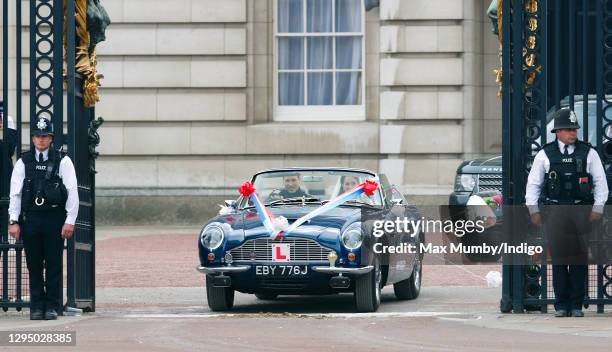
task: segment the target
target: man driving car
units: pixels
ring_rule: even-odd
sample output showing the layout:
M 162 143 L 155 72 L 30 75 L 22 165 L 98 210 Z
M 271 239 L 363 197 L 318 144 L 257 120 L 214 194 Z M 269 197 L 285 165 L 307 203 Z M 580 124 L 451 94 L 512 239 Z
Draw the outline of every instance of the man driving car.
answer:
M 272 192 L 268 198 L 268 201 L 300 197 L 310 197 L 302 188 L 302 179 L 301 174 L 295 173 L 283 176 L 283 181 L 284 189 L 277 189 Z

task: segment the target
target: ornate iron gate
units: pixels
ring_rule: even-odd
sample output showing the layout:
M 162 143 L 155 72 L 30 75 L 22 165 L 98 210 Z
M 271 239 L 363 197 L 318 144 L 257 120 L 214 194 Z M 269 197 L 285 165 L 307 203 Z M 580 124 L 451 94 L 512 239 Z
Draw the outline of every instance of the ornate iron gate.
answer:
M 55 131 L 54 148 L 66 148 L 76 168 L 80 201 L 79 213 L 73 238 L 67 242 L 67 306 L 95 311 L 95 229 L 94 225 L 95 193 L 95 148 L 99 141 L 96 130 L 101 122 L 94 120 L 94 109 L 83 106 L 81 77 L 75 73 L 75 45 L 78 41 L 75 33 L 75 0 L 31 0 L 27 3 L 20 0 L 2 0 L 3 15 L 2 20 L 2 99 L 4 103 L 3 126 L 3 136 L 7 136 L 9 114 L 14 117 L 18 137 L 16 159 L 21 155 L 23 110 L 24 96 L 29 96 L 29 116 L 31 121 L 44 116 L 52 121 Z M 18 309 L 29 306 L 28 279 L 22 241 L 11 240 L 7 233 L 10 173 L 12 163 L 6 143 L 2 143 L 0 202 L 2 213 L 0 227 L 0 274 L 2 281 L 0 288 L 0 305 L 5 311 L 12 306 Z M 22 65 L 29 61 L 29 87 L 22 87 Z M 25 34 L 29 37 L 29 57 L 23 57 L 22 46 Z M 29 14 L 29 25 L 25 28 L 21 20 Z M 67 126 L 67 135 L 61 132 Z
M 504 174 L 503 185 L 504 201 L 509 217 L 516 219 L 527 214 L 512 205 L 524 205 L 526 180 L 533 157 L 547 141 L 547 128 L 549 112 L 565 105 L 581 108 L 584 134 L 578 137 L 593 143 L 602 158 L 608 177 L 608 184 L 612 184 L 612 0 L 503 0 L 502 6 L 503 66 L 503 162 Z M 505 258 L 503 277 L 501 308 L 502 312 L 522 312 L 526 309 L 547 310 L 547 306 L 554 302 L 550 274 L 544 258 L 529 265 L 512 265 L 525 263 L 525 259 L 515 255 Z M 604 305 L 612 303 L 612 265 L 591 265 L 589 269 L 587 298 L 585 304 L 596 305 L 598 312 L 604 312 Z M 513 234 L 508 240 L 518 243 L 524 240 L 515 234 L 529 234 L 528 221 L 513 221 L 507 225 L 507 234 Z M 596 238 L 610 240 L 612 233 L 612 215 L 607 208 L 604 218 L 604 225 Z M 596 132 L 590 137 L 589 130 Z

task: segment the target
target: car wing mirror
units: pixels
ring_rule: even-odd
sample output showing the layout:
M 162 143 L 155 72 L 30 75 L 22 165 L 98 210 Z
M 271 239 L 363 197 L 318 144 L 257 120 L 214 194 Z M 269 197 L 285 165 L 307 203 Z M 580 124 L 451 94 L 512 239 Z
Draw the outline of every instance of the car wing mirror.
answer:
M 218 215 L 227 215 L 236 212 L 236 201 L 234 200 L 225 200 L 223 205 L 219 205 L 220 209 L 218 213 Z

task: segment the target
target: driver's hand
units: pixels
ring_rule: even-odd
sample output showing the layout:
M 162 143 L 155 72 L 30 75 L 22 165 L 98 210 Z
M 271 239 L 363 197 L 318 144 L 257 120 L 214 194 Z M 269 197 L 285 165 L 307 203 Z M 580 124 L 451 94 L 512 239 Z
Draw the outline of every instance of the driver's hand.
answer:
M 280 193 L 281 192 L 275 191 L 273 191 L 269 196 L 267 200 L 267 202 L 269 202 L 279 200 L 283 198 Z

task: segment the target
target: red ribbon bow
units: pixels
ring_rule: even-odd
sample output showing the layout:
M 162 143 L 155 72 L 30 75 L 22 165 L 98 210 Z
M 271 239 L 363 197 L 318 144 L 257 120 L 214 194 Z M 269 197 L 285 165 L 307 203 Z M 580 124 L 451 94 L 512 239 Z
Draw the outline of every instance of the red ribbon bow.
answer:
M 245 183 L 241 185 L 238 189 L 238 191 L 241 195 L 245 197 L 249 197 L 251 194 L 255 192 L 255 190 L 252 183 L 250 182 L 245 182 Z
M 366 180 L 363 185 L 363 190 L 366 195 L 370 197 L 371 197 L 378 188 L 378 186 L 379 186 L 377 182 L 370 180 Z

